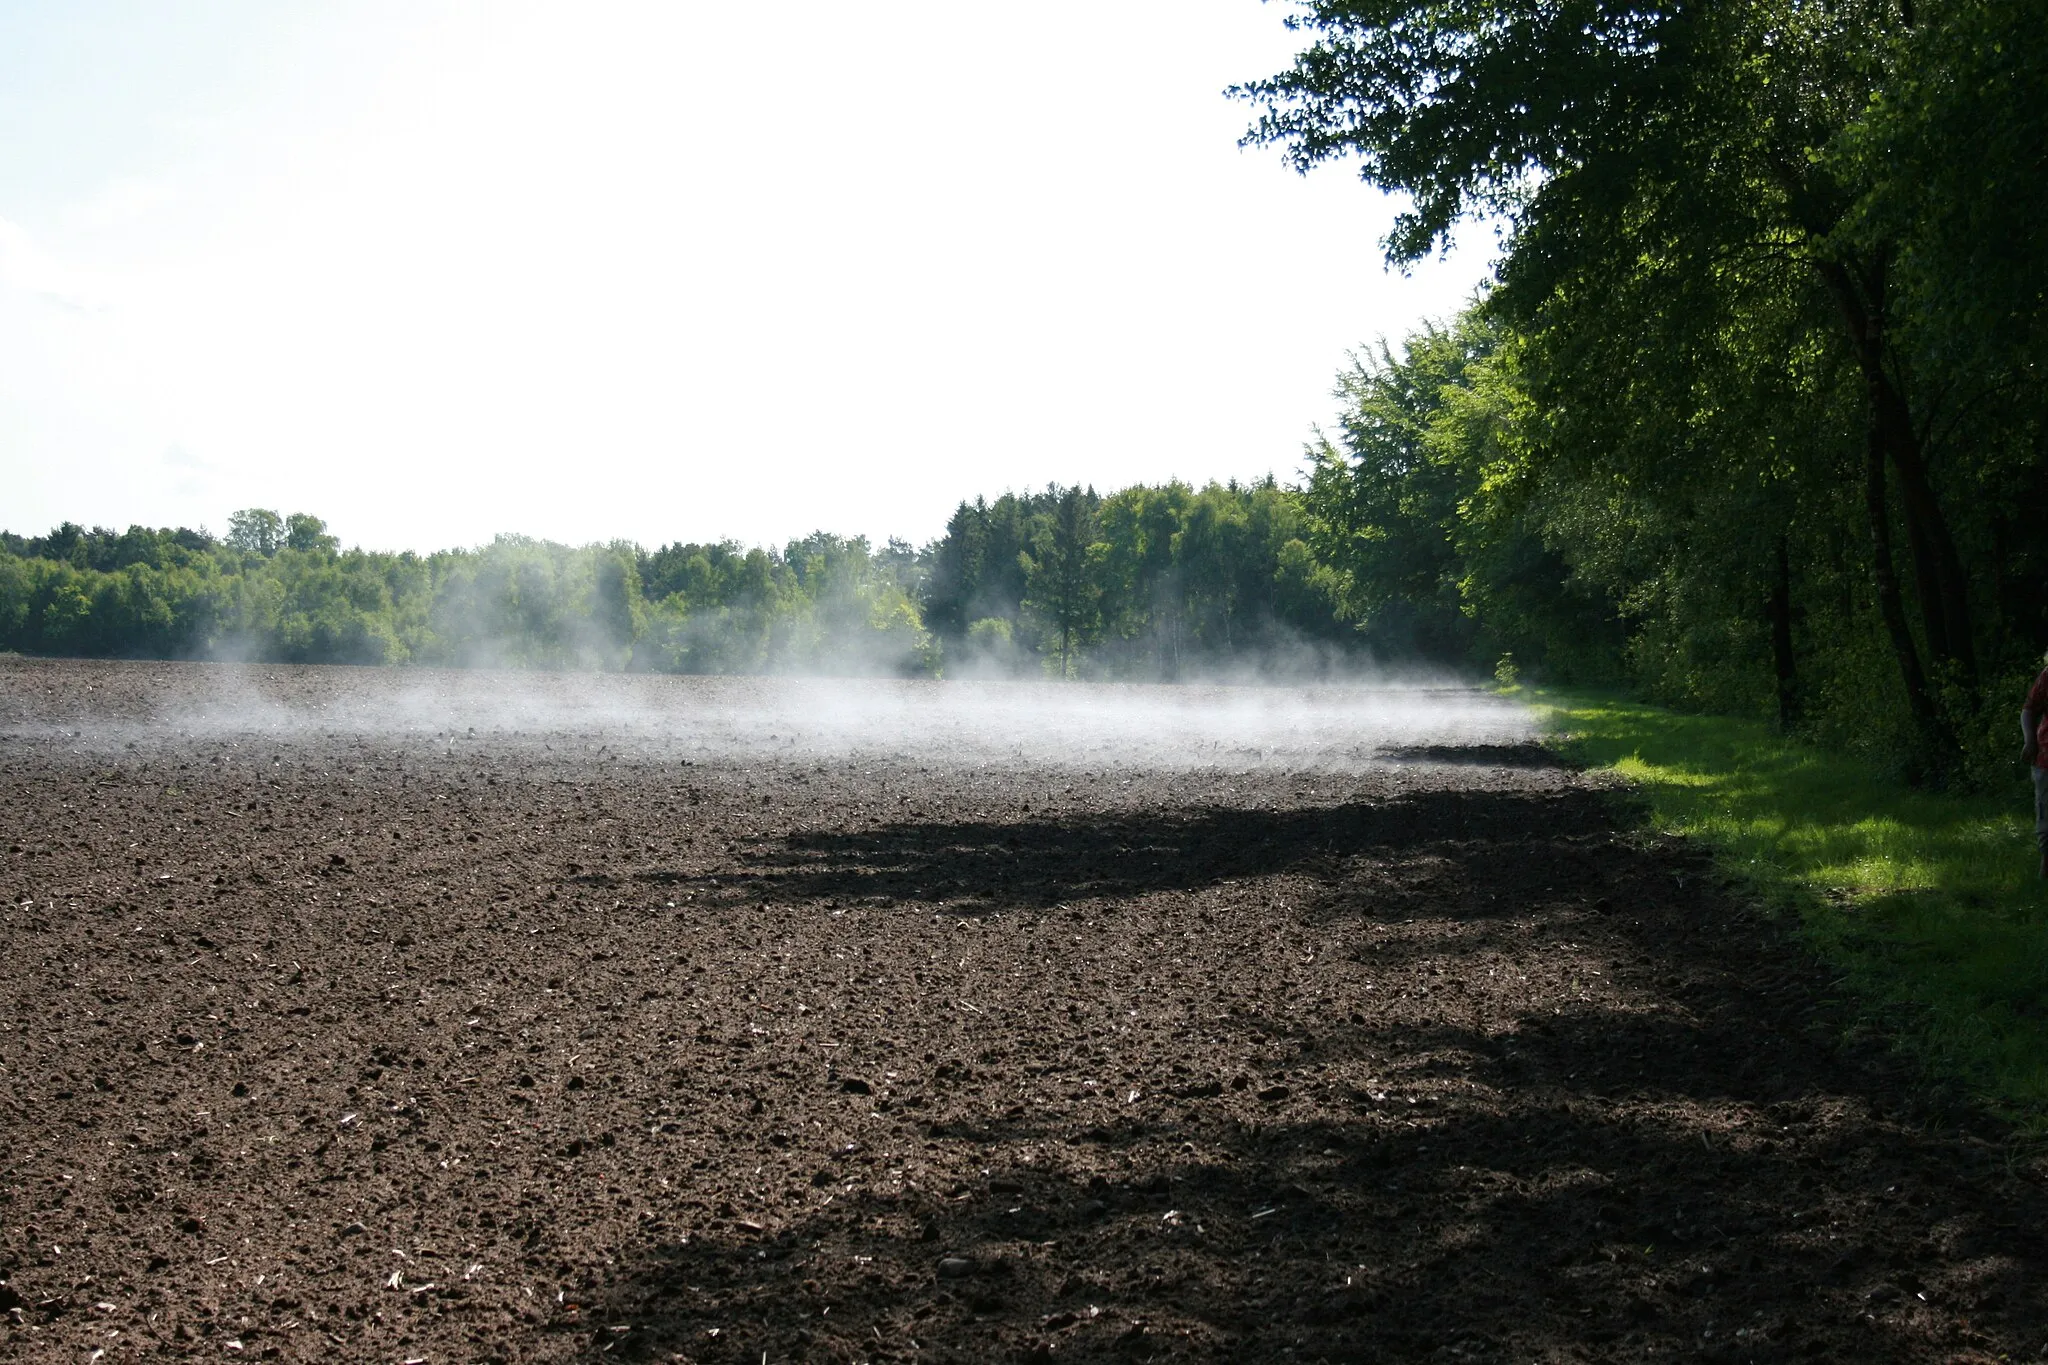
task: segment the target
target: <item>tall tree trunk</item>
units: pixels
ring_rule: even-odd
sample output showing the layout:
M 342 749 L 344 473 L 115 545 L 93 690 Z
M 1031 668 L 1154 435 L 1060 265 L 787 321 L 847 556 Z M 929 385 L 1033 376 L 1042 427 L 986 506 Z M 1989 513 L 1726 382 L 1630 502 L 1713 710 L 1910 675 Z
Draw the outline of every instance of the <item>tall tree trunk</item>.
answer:
M 1869 438 L 1881 458 L 1888 459 L 1898 475 L 1900 498 L 1927 649 L 1937 663 L 1952 666 L 1965 687 L 1976 682 L 1976 663 L 1967 584 L 1956 547 L 1930 479 L 1918 433 L 1914 429 L 1909 406 L 1892 372 L 1886 321 L 1889 262 L 1880 257 L 1853 270 L 1842 262 L 1821 260 L 1815 264 L 1841 309 L 1867 393 Z
M 1886 489 L 1884 448 L 1873 427 L 1867 442 L 1865 469 L 1865 497 L 1873 554 L 1873 578 L 1880 615 L 1886 628 L 1905 688 L 1913 721 L 1924 738 L 1938 746 L 1941 728 L 1927 684 L 1921 661 L 1907 621 L 1894 568 Z
M 1793 650 L 1789 551 L 1786 537 L 1780 535 L 1775 546 L 1775 570 L 1768 602 L 1779 726 L 1781 732 L 1790 733 L 1797 723 L 1799 710 L 1797 692 L 1796 662 Z
M 1955 666 L 1965 687 L 1976 684 L 1976 668 L 1967 585 L 1954 541 L 1931 485 L 1918 435 L 1914 432 L 1907 403 L 1881 365 L 1866 381 L 1871 390 L 1872 421 L 1882 428 L 1885 445 L 1899 480 L 1901 506 L 1904 511 L 1929 649 L 1937 659 Z M 1924 603 L 1934 597 L 1938 607 L 1931 614 Z

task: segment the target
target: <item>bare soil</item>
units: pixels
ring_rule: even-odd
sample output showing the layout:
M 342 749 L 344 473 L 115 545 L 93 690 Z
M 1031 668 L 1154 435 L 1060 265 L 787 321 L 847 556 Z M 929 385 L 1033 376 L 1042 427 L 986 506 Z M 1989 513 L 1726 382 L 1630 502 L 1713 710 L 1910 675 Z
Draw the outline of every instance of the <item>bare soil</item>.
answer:
M 2044 1183 L 1985 1123 L 1930 1119 L 1908 1076 L 1873 1050 L 1846 1045 L 1826 975 L 1692 850 L 1637 831 L 1615 794 L 1516 739 L 1386 735 L 1373 757 L 1136 762 L 1105 748 L 949 759 L 946 744 L 827 745 L 763 724 L 756 743 L 708 748 L 588 725 L 364 724 L 399 706 L 393 672 L 269 669 L 241 727 L 208 666 L 0 662 L 0 1358 L 34 1362 L 176 1358 L 323 1361 L 1703 1360 L 1977 1361 L 2034 1358 L 2048 1340 Z M 664 680 L 679 716 L 697 695 L 790 709 L 787 684 Z

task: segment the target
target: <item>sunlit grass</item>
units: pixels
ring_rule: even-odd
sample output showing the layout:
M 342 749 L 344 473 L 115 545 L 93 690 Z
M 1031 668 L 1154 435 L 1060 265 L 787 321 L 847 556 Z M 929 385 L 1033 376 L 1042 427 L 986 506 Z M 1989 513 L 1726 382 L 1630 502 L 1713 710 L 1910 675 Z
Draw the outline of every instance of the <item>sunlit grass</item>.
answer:
M 2048 892 L 2037 877 L 2030 794 L 2018 770 L 2009 795 L 1963 796 L 1917 791 L 1866 763 L 1781 740 L 1762 724 L 1722 717 L 1683 715 L 1604 695 L 1541 690 L 1523 694 L 1546 712 L 1556 743 L 1578 761 L 1624 776 L 1643 795 L 1656 827 L 1702 841 L 1782 911 L 1797 915 L 1807 937 L 1842 970 L 1867 1022 L 1883 1028 L 1938 1076 L 1956 1083 L 2036 1135 L 2048 1135 Z

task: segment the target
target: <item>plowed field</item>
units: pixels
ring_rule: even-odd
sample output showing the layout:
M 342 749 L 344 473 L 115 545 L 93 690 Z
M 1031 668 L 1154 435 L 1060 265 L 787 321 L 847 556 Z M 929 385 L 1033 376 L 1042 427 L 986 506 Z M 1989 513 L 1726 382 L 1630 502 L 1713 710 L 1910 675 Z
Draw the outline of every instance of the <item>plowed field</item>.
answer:
M 1986 1361 L 2034 1357 L 2048 1342 L 2048 1204 L 2036 1172 L 1986 1132 L 1915 1118 L 1894 1068 L 1844 1045 L 1825 977 L 1688 849 L 1632 831 L 1614 793 L 1554 763 L 1502 703 L 1455 691 L 1161 689 L 632 679 L 0 661 L 0 1357 L 10 1360 L 572 1361 L 1469 1360 Z

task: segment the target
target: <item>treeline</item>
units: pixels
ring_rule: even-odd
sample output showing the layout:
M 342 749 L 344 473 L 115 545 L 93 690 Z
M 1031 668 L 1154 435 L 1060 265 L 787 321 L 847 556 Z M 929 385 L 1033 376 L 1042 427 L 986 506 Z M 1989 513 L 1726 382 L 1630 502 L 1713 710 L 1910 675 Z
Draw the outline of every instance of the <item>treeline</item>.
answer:
M 1250 140 L 1280 147 L 1301 169 L 1344 158 L 1411 203 L 1385 247 L 1397 262 L 1431 254 L 1472 211 L 1490 213 L 1506 232 L 1494 286 L 1462 316 L 1362 358 L 1340 379 L 1343 419 L 1312 448 L 1304 484 L 1060 488 L 961 504 L 941 538 L 920 549 L 819 535 L 776 550 L 720 545 L 562 547 L 520 539 L 422 557 L 339 550 L 316 518 L 240 513 L 221 542 L 191 531 L 82 531 L 0 542 L 0 646 L 24 651 L 735 671 L 793 669 L 1173 679 L 1345 656 L 1633 687 L 1669 704 L 1774 717 L 1785 730 L 1887 759 L 1920 781 L 2009 781 L 2015 709 L 2048 641 L 2048 59 L 2036 4 L 2013 1 L 1474 6 L 1442 0 L 1306 0 L 1294 21 L 1312 42 L 1291 70 L 1237 92 L 1264 109 Z
M 923 558 L 926 623 L 963 671 L 1014 671 L 1036 659 L 1054 674 L 1172 680 L 1188 676 L 1302 672 L 1372 649 L 1376 642 L 1338 614 L 1334 575 L 1314 557 L 1302 494 L 1270 479 L 1251 484 L 1134 486 L 1103 497 L 1079 486 L 961 504 Z
M 223 539 L 187 529 L 87 530 L 71 524 L 34 540 L 0 532 L 0 647 L 29 653 L 162 658 L 236 658 L 299 662 L 734 672 L 825 671 L 908 673 L 936 671 L 938 656 L 915 603 L 916 556 L 903 546 L 873 553 L 865 541 L 819 534 L 772 551 L 729 544 L 671 545 L 650 553 L 626 542 L 575 547 L 506 535 L 481 548 L 425 554 L 342 550 L 319 518 L 253 509 L 235 514 Z
M 1665 701 L 1768 716 L 1830 745 L 1872 750 L 1925 780 L 2011 780 L 2016 708 L 2048 642 L 2048 53 L 2039 4 L 2004 1 L 1475 6 L 1443 0 L 1306 0 L 1297 24 L 1311 42 L 1290 70 L 1237 91 L 1263 110 L 1248 140 L 1279 147 L 1301 170 L 1344 159 L 1412 205 L 1385 245 L 1395 261 L 1429 255 L 1475 210 L 1506 225 L 1495 287 L 1468 316 L 1364 360 L 1344 380 L 1350 416 L 1319 452 L 1306 501 L 1317 555 L 1340 577 L 1346 613 L 1401 626 L 1422 653 L 1478 661 L 1501 655 L 1559 677 L 1627 680 Z
M 820 533 L 774 550 L 728 543 L 667 545 L 652 551 L 624 542 L 574 547 L 506 535 L 481 548 L 422 554 L 343 550 L 319 517 L 251 509 L 235 513 L 223 538 L 187 529 L 87 529 L 70 523 L 40 538 L 0 532 L 0 648 L 30 653 L 128 657 L 246 658 L 292 662 L 623 669 L 676 672 L 1179 678 L 1191 672 L 1243 674 L 1331 658 L 1369 644 L 1336 615 L 1332 576 L 1312 558 L 1300 492 L 1270 481 L 1249 485 L 1131 487 L 1104 497 L 1079 486 L 962 504 L 942 537 L 921 549 Z

